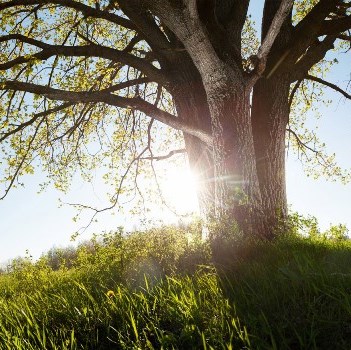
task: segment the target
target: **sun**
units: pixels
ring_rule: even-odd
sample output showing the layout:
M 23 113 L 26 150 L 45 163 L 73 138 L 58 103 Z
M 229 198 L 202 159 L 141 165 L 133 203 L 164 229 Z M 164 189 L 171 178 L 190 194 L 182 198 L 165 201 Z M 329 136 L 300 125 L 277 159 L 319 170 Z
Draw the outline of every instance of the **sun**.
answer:
M 197 183 L 196 174 L 192 173 L 190 169 L 182 168 L 172 167 L 167 170 L 167 175 L 162 185 L 164 198 L 166 202 L 170 207 L 175 209 L 176 212 L 183 215 L 189 213 L 193 213 L 198 211 L 198 204 L 196 191 L 197 189 Z

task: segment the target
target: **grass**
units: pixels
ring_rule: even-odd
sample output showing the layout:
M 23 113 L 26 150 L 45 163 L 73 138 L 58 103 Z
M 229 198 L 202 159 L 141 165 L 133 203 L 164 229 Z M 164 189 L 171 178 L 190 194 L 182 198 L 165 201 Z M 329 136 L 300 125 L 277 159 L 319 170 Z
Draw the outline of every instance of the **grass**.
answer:
M 200 241 L 198 228 L 192 228 L 189 241 L 189 231 L 172 228 L 165 228 L 123 237 L 120 233 L 97 237 L 79 248 L 71 261 L 61 259 L 59 268 L 54 269 L 47 256 L 35 263 L 26 258 L 16 262 L 10 272 L 0 276 L 0 349 L 176 349 L 350 349 L 351 338 L 351 241 L 316 236 L 308 238 L 290 234 L 271 243 L 249 240 L 235 242 L 230 273 L 218 274 L 212 265 L 208 246 Z

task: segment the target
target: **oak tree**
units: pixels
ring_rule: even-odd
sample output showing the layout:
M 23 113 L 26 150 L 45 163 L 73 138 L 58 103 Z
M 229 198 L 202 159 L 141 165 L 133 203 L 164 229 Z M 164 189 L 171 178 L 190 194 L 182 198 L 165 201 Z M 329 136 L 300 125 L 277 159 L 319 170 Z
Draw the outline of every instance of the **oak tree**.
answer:
M 206 217 L 231 218 L 245 233 L 272 237 L 280 222 L 284 222 L 287 214 L 285 174 L 286 140 L 287 134 L 303 152 L 313 151 L 318 162 L 321 158 L 319 152 L 310 147 L 292 126 L 291 109 L 297 95 L 307 81 L 339 91 L 349 100 L 351 94 L 322 78 L 317 68 L 328 52 L 337 53 L 336 47 L 350 43 L 351 3 L 344 0 L 265 0 L 262 16 L 261 39 L 256 42 L 248 13 L 249 0 L 7 0 L 0 3 L 0 83 L 1 95 L 0 118 L 1 127 L 0 136 L 6 169 L 2 179 L 6 185 L 4 197 L 22 174 L 34 172 L 34 162 L 39 160 L 43 168 L 54 178 L 57 187 L 63 187 L 78 166 L 89 179 L 91 169 L 103 163 L 105 158 L 112 159 L 107 166 L 118 174 L 119 184 L 110 200 L 113 207 L 123 189 L 123 181 L 127 173 L 138 176 L 141 162 L 166 158 L 185 151 L 190 165 L 199 180 L 198 196 L 201 208 Z M 181 149 L 170 148 L 164 155 L 154 154 L 153 147 L 162 143 L 154 129 L 162 128 L 162 124 L 181 133 L 185 147 Z

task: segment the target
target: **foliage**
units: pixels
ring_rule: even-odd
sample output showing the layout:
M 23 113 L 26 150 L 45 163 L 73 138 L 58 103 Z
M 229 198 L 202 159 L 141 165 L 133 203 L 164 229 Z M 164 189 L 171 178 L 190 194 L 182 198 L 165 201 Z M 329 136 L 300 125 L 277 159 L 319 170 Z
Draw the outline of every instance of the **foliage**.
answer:
M 316 217 L 310 216 L 305 217 L 295 212 L 290 214 L 289 219 L 289 224 L 291 233 L 306 236 L 311 238 L 315 240 L 342 241 L 347 240 L 349 236 L 349 231 L 345 224 L 331 225 L 326 231 L 321 231 L 318 226 L 318 222 Z
M 196 107 L 180 116 L 182 108 L 176 105 L 176 94 L 186 85 L 193 86 L 194 78 L 191 74 L 189 80 L 183 82 L 179 77 L 189 75 L 189 62 L 194 61 L 194 52 L 190 52 L 182 40 L 153 9 L 152 2 L 146 1 L 49 1 L 44 2 L 23 0 L 18 2 L 2 2 L 0 9 L 0 76 L 1 103 L 0 107 L 1 179 L 1 197 L 5 197 L 11 188 L 21 185 L 24 174 L 32 174 L 40 167 L 48 176 L 48 181 L 59 190 L 67 191 L 74 176 L 78 174 L 89 183 L 94 179 L 93 170 L 97 169 L 96 178 L 100 178 L 108 188 L 105 202 L 99 209 L 91 203 L 77 207 L 98 211 L 116 206 L 121 196 L 147 196 L 142 184 L 151 177 L 155 177 L 155 165 L 150 161 L 185 152 L 183 133 L 211 146 L 212 135 L 203 126 L 211 123 L 201 111 L 201 117 L 196 117 L 199 101 L 191 102 Z M 314 59 L 303 70 L 303 76 L 291 78 L 290 84 L 297 82 L 295 98 L 291 100 L 289 144 L 297 151 L 313 176 L 324 175 L 333 179 L 349 180 L 349 174 L 338 167 L 334 155 L 328 155 L 324 145 L 306 123 L 307 112 L 312 110 L 322 98 L 322 86 L 331 84 L 311 82 L 308 74 L 323 78 L 330 65 L 338 61 L 323 58 L 333 45 L 324 48 L 321 55 L 318 48 L 323 44 L 323 31 L 314 33 L 312 38 L 308 38 L 313 20 L 306 26 L 307 16 L 318 6 L 317 1 L 295 0 L 291 25 L 296 27 L 302 22 L 306 27 L 306 43 L 297 44 L 299 38 L 291 37 L 291 45 L 297 45 L 301 53 L 286 70 L 291 75 L 307 52 Z M 247 79 L 255 71 L 254 60 L 265 42 L 258 39 L 252 19 L 246 10 L 245 2 L 231 13 L 230 3 L 216 4 L 218 11 L 212 11 L 212 15 L 223 13 L 223 23 L 217 23 L 220 35 L 214 30 L 207 30 L 208 39 L 216 42 L 223 41 L 225 54 L 217 53 L 219 58 L 233 54 L 238 67 Z M 332 23 L 349 19 L 350 11 L 347 3 L 334 1 L 317 26 L 322 28 Z M 344 33 L 349 27 L 344 25 L 332 32 L 338 51 L 351 39 Z M 234 13 L 247 21 L 236 21 L 241 28 L 225 28 L 228 20 Z M 243 33 L 238 42 L 231 42 L 233 32 Z M 207 18 L 203 25 L 218 22 L 216 18 Z M 189 94 L 182 96 L 184 100 L 194 100 Z M 200 71 L 190 63 L 197 76 Z
M 50 262 L 45 256 L 33 263 L 29 256 L 13 264 L 12 272 L 0 276 L 0 349 L 216 349 L 332 349 L 347 349 L 351 341 L 350 323 L 351 243 L 345 236 L 342 226 L 330 228 L 328 235 L 321 234 L 314 218 L 304 218 L 294 213 L 291 218 L 291 233 L 273 242 L 249 239 L 237 241 L 231 272 L 223 277 L 212 267 L 207 244 L 201 243 L 199 227 L 180 229 L 170 227 L 123 235 L 121 231 L 98 236 L 78 247 L 70 269 L 64 263 L 55 271 L 49 266 Z M 309 228 L 309 236 L 300 236 L 297 231 Z
M 125 108 L 115 108 L 109 104 L 99 103 L 59 103 L 38 93 L 14 92 L 2 91 L 2 103 L 0 107 L 1 144 L 3 169 L 0 181 L 5 184 L 4 188 L 15 187 L 23 184 L 20 179 L 26 174 L 32 174 L 40 167 L 48 176 L 45 183 L 40 184 L 42 190 L 51 184 L 58 190 L 67 191 L 74 176 L 78 175 L 87 182 L 92 182 L 92 169 L 102 168 L 98 175 L 108 188 L 105 207 L 116 205 L 119 197 L 126 194 L 133 196 L 139 192 L 140 180 L 135 180 L 142 170 L 150 177 L 153 173 L 150 161 L 141 159 L 153 152 L 161 152 L 171 145 L 182 145 L 178 134 L 162 126 L 156 121 L 145 119 L 145 114 L 129 106 Z M 140 98 L 165 110 L 175 113 L 169 94 L 163 89 L 145 77 L 141 78 L 141 73 L 133 66 L 127 66 L 116 58 L 101 57 L 96 52 L 101 46 L 113 48 L 129 57 L 137 56 L 141 63 L 149 50 L 147 43 L 140 38 L 136 40 L 136 34 L 128 29 L 103 19 L 94 19 L 69 7 L 46 4 L 33 10 L 1 11 L 0 30 L 0 37 L 15 35 L 9 42 L 0 40 L 1 52 L 0 59 L 1 81 L 16 79 L 34 84 L 45 84 L 55 89 L 69 90 L 73 92 L 85 91 L 98 92 L 111 88 L 128 101 L 134 98 Z M 35 57 L 41 47 L 27 43 L 20 43 L 20 37 L 15 38 L 19 32 L 51 45 L 75 47 L 83 46 L 89 43 L 97 45 L 91 57 L 83 56 L 73 57 L 53 52 L 48 60 Z M 3 67 L 3 62 L 13 62 L 18 57 L 23 57 L 25 64 L 23 68 L 17 64 L 10 70 Z M 157 139 L 151 151 L 150 143 L 155 137 L 157 132 Z M 100 6 L 107 6 L 108 2 L 100 1 Z M 95 3 L 86 2 L 89 7 Z M 127 174 L 130 181 L 126 181 Z

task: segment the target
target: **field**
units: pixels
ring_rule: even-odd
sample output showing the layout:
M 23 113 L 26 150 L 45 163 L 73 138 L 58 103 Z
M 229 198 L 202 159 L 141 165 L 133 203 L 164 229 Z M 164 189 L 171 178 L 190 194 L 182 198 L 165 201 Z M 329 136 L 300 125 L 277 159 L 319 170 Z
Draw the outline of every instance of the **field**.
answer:
M 303 237 L 291 232 L 272 243 L 259 240 L 237 239 L 232 246 L 233 256 L 229 270 L 221 274 L 214 268 L 208 244 L 201 241 L 199 228 L 195 225 L 186 229 L 168 227 L 124 235 L 121 231 L 98 236 L 74 249 L 52 250 L 35 263 L 28 257 L 15 260 L 7 271 L 0 276 L 0 349 L 16 350 L 65 349 L 351 349 L 351 242 L 340 235 L 336 227 L 325 236 L 309 228 L 309 236 Z

